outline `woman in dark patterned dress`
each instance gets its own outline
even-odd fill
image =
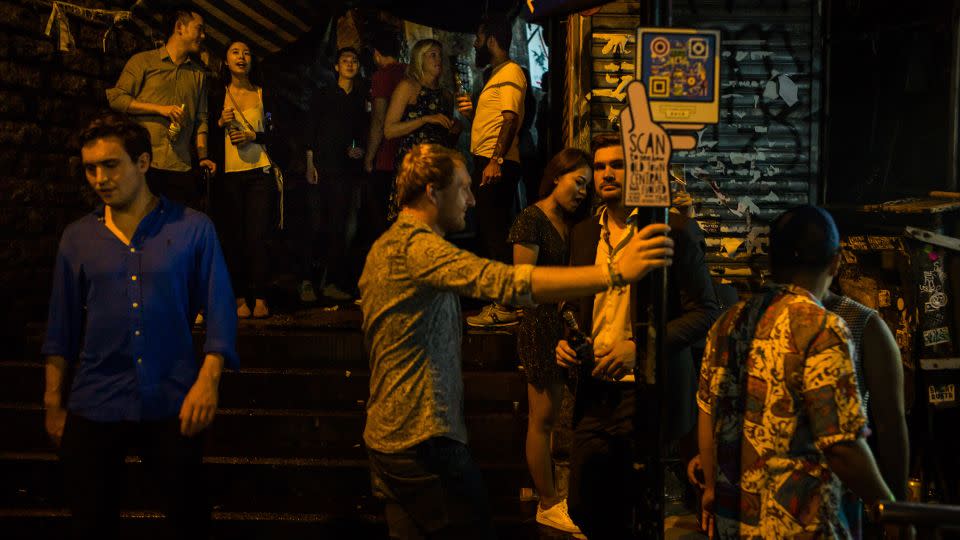
[[[551,455],[551,436],[558,416],[562,394],[562,372],[555,360],[555,346],[563,336],[563,324],[557,304],[544,304],[526,310],[518,330],[518,351],[528,382],[529,415],[526,442],[526,456],[529,469],[540,497],[536,520],[540,523],[569,532],[579,532],[568,515],[566,501],[558,495],[553,476],[553,461]],[[568,265],[567,238],[570,227],[589,212],[592,190],[592,174],[589,155],[579,149],[567,148],[558,153],[546,166],[539,190],[540,200],[527,208],[518,216],[509,233],[508,241],[513,244],[514,264],[530,264],[564,266]]]
[[[405,155],[414,145],[429,143],[442,145],[450,148],[454,147],[463,125],[453,119],[454,102],[452,92],[440,85],[443,58],[442,45],[438,40],[425,39],[417,42],[412,49],[410,63],[407,69],[407,76],[399,83],[391,96],[384,122],[384,136],[388,139],[401,138],[396,159],[397,168]],[[389,220],[395,219],[398,208],[395,199],[396,191],[394,185],[390,198]]]

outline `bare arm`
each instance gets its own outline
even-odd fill
[[[384,127],[388,104],[387,98],[374,98],[372,106],[372,111],[365,163],[365,167],[368,172],[372,171],[376,155],[384,137]]]
[[[869,403],[870,415],[877,438],[877,462],[884,479],[898,499],[905,499],[909,464],[909,447],[903,391],[903,370],[900,352],[894,337],[887,326],[878,315],[869,319],[864,330],[863,343],[864,372],[867,388],[871,396]]]
[[[208,149],[207,144],[208,136],[206,132],[196,134],[196,147],[199,165],[207,170],[212,174],[216,172],[216,165],[208,156]]]
[[[700,465],[703,472],[704,480],[703,493],[701,503],[701,527],[707,534],[709,538],[713,538],[715,502],[716,494],[716,481],[717,467],[713,437],[712,415],[699,408],[697,428],[697,433]]]
[[[126,109],[127,114],[140,115],[158,115],[170,117],[170,113],[171,107],[176,108],[176,106],[170,105],[160,105],[132,99],[129,103],[127,110]]]
[[[196,146],[198,157],[201,160],[207,159],[208,153],[207,146],[208,137],[207,133],[198,133],[196,136]]]
[[[454,291],[462,295],[498,301],[515,305],[529,304],[532,299],[536,303],[549,302],[594,294],[608,287],[611,279],[608,266],[552,267],[509,266],[499,262],[481,258],[467,251],[457,248],[433,232],[423,231],[412,238],[406,253],[407,262],[406,267],[412,278],[439,289]],[[653,269],[669,266],[672,255],[672,240],[664,234],[669,230],[665,224],[647,225],[637,233],[623,249],[621,258],[614,266],[614,271],[623,283],[637,281]]]
[[[503,121],[500,129],[494,151],[492,156],[501,157],[505,156],[512,144],[520,125],[520,119],[517,113],[513,111],[502,111]]]
[[[859,438],[854,441],[842,441],[825,448],[823,452],[831,469],[843,483],[863,499],[865,503],[870,504],[883,500],[895,500],[894,496],[882,478],[872,455],[863,438]]]
[[[46,358],[45,369],[45,382],[44,403],[45,407],[61,407],[63,402],[63,395],[66,367],[66,361],[64,357],[60,356],[50,356]]]
[[[513,246],[513,265],[525,264],[536,265],[539,251],[539,245],[535,244],[515,243]]]
[[[534,302],[539,303],[555,302],[573,298],[592,295],[607,288],[609,278],[608,270],[601,266],[581,266],[579,267],[534,267],[531,279],[531,285]]]
[[[501,165],[497,162],[495,158],[503,158],[507,152],[519,127],[520,121],[519,117],[514,111],[503,111],[503,121],[493,153],[490,160],[487,164],[482,173],[480,185],[481,187],[489,184],[498,182],[502,177]]]
[[[534,267],[531,280],[533,298],[537,303],[552,302],[592,295],[610,286],[610,268],[602,265],[577,267]],[[672,263],[673,249],[673,240],[663,234],[670,229],[664,224],[656,224],[646,226],[635,234],[624,248],[623,254],[618,262],[613,265],[614,271],[619,273],[625,282],[636,282],[654,269],[667,267]]]
[[[427,124],[424,116],[410,121],[401,121],[404,109],[411,100],[416,94],[417,88],[416,84],[408,80],[403,80],[398,84],[391,97],[385,116],[383,132],[386,139],[393,139],[398,138],[413,132]]]
[[[66,359],[62,356],[47,356],[45,366],[45,390],[43,398],[45,410],[45,427],[48,434],[56,445],[60,444],[64,428],[66,416],[66,410],[63,403],[66,368]]]
[[[714,490],[716,482],[716,465],[712,425],[712,416],[699,408],[697,428],[697,434],[701,465],[707,489]]]

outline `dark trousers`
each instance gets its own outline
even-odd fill
[[[484,169],[489,162],[489,158],[473,155],[474,168],[471,188],[476,199],[476,205],[474,212],[476,219],[478,247],[478,255],[507,263],[512,263],[512,246],[507,240],[514,217],[514,204],[521,172],[520,164],[512,161],[505,161],[501,167],[502,177],[498,182],[481,187],[480,183]]]
[[[201,209],[201,193],[199,187],[198,175],[194,170],[181,172],[150,168],[147,172],[146,179],[151,192],[156,195],[163,195],[169,199],[195,209]]]
[[[333,284],[348,292],[356,288],[355,270],[358,263],[347,258],[349,246],[347,235],[349,222],[355,218],[355,195],[358,188],[355,177],[343,177],[323,179],[317,185],[307,185],[306,190],[307,205],[305,220],[307,226],[301,246],[301,279],[314,279],[313,274],[319,265],[325,267],[327,284]]]
[[[633,520],[639,506],[638,487],[653,480],[632,467],[639,454],[636,440],[634,415],[637,402],[633,385],[603,382],[585,378],[580,380],[574,410],[574,439],[571,455],[568,503],[570,516],[590,540],[623,540],[639,536],[633,530]],[[652,441],[657,437],[652,433],[646,438]]]
[[[295,231],[293,235],[296,247],[294,248],[298,278],[302,280],[312,280],[316,279],[315,273],[320,262],[320,253],[325,241],[322,235],[325,221],[323,212],[324,208],[324,196],[320,185],[305,184],[294,192],[288,192],[286,196],[291,197],[289,209],[297,210],[287,216],[291,218],[288,230]]]
[[[395,171],[373,171],[364,178],[358,235],[364,245],[368,247],[389,227],[388,215],[390,194],[395,180]]]
[[[72,515],[72,539],[118,538],[120,502],[125,496],[124,461],[129,450],[137,450],[150,475],[144,486],[153,495],[159,495],[158,504],[167,517],[163,537],[198,539],[209,537],[211,510],[207,500],[202,462],[202,437],[186,438],[180,434],[180,421],[176,419],[148,422],[95,422],[72,414],[67,417],[62,443],[61,457],[64,467],[68,502]]]
[[[215,218],[219,235],[236,296],[240,298],[265,298],[269,279],[269,256],[267,246],[270,236],[276,201],[276,187],[274,175],[259,168],[247,171],[226,173],[215,180],[211,210]]]
[[[386,501],[386,517],[391,539],[448,539],[487,540],[495,538],[491,511],[480,471],[466,446],[450,439],[439,437],[427,440],[403,452],[386,454],[368,449],[371,471],[371,478],[374,495]]]

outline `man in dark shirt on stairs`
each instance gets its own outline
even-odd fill
[[[355,265],[350,262],[348,256],[351,232],[356,226],[356,207],[354,202],[360,186],[364,153],[364,140],[368,130],[367,91],[360,85],[358,52],[354,48],[346,47],[339,50],[334,68],[337,74],[337,84],[319,90],[309,109],[306,146],[308,193],[308,209],[312,232],[325,231],[326,252],[323,258],[323,295],[335,301],[350,300],[355,284]],[[312,293],[312,266],[318,263],[313,255],[313,240],[304,245],[306,260],[300,297],[310,298],[307,289]]]

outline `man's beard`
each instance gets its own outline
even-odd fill
[[[492,58],[492,55],[487,47],[484,46],[475,50],[475,63],[476,67],[481,68],[488,66],[491,62]]]
[[[614,203],[615,204],[622,200],[623,195],[622,186],[611,182],[602,184],[600,190],[598,191],[598,195],[601,201],[606,204]],[[614,186],[620,190],[614,194],[603,189],[604,186]]]

